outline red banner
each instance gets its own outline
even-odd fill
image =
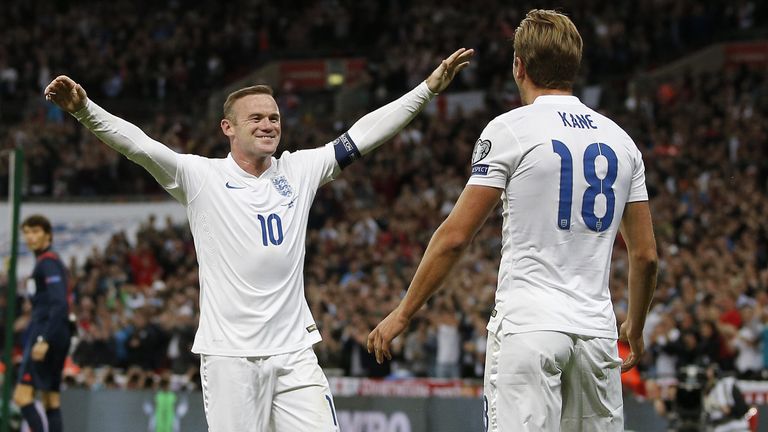
[[[296,90],[320,90],[344,83],[350,84],[360,80],[364,74],[368,64],[365,59],[357,58],[343,59],[297,60],[279,62],[279,72],[281,87],[287,82],[291,83]]]
[[[724,58],[724,67],[732,67],[741,65],[758,66],[764,66],[768,65],[768,42],[763,41],[759,42],[752,42],[732,43],[725,45]]]
[[[309,60],[305,61],[285,61],[280,63],[280,75],[282,83],[289,81],[293,84],[295,89],[321,89],[326,87],[327,81],[327,73],[326,62],[321,60]]]

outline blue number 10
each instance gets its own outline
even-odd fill
[[[609,146],[603,143],[591,143],[585,150],[583,160],[583,170],[585,178],[589,186],[584,193],[582,203],[582,218],[589,229],[596,232],[602,232],[609,228],[613,219],[615,204],[615,194],[613,188],[614,183],[617,177],[618,161],[616,154]],[[560,156],[561,160],[559,200],[557,225],[560,230],[569,230],[571,225],[572,200],[573,192],[573,160],[571,152],[565,144],[560,141],[552,140],[553,151]],[[606,214],[600,218],[595,215],[595,199],[600,193],[606,197]],[[607,159],[607,171],[604,178],[598,178],[596,171],[596,159],[600,154]]]
[[[269,246],[269,244],[276,245],[280,245],[283,241],[284,236],[283,234],[281,218],[276,214],[271,214],[266,218],[261,215],[256,215],[259,221],[261,226],[263,245],[265,246]]]

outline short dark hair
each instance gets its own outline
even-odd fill
[[[52,242],[53,239],[52,226],[50,220],[44,216],[39,214],[34,214],[27,217],[21,224],[21,228],[28,227],[38,227],[42,228],[44,232],[50,236]]]

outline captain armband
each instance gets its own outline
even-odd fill
[[[333,141],[333,145],[335,153],[335,157],[338,164],[342,170],[355,161],[361,158],[362,156],[354,142],[352,140],[348,133],[344,133]]]

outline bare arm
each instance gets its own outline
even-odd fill
[[[384,357],[391,359],[390,348],[391,341],[405,330],[410,320],[429,298],[442,284],[471,241],[483,225],[500,198],[501,190],[492,187],[468,185],[463,191],[451,213],[436,231],[431,239],[406,295],[397,308],[393,311],[370,333],[367,343],[368,352],[375,352],[377,362],[381,363]]]
[[[644,349],[642,334],[650,304],[655,291],[658,265],[658,259],[649,205],[647,201],[628,203],[625,209],[620,228],[623,237],[627,245],[629,256],[629,294],[627,320],[621,325],[620,338],[628,341],[632,352],[621,367],[625,371],[635,366],[642,356]]]

